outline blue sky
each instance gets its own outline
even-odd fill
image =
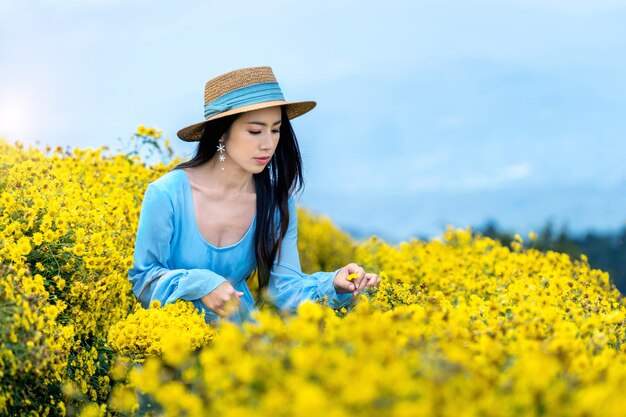
[[[574,231],[615,229],[626,222],[626,30],[626,3],[615,1],[508,0],[492,1],[312,1],[190,1],[186,2],[99,0],[3,0],[0,4],[0,136],[33,144],[37,141],[61,146],[117,146],[117,137],[128,138],[139,124],[158,127],[171,137],[180,156],[190,155],[194,146],[176,140],[177,129],[202,120],[203,90],[206,80],[237,67],[271,65],[288,100],[317,100],[318,108],[293,122],[304,154],[307,187],[300,204],[327,215],[346,229],[380,234],[392,240],[440,234],[446,224],[478,226],[492,218],[505,228],[522,233],[539,229],[549,219]]]

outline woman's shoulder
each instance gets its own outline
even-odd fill
[[[180,190],[183,184],[185,177],[186,173],[181,169],[173,169],[165,174],[149,183],[149,186],[154,187],[162,191],[169,193]]]
[[[175,169],[164,174],[160,177],[152,181],[148,184],[144,198],[149,196],[153,200],[157,200],[163,203],[167,201],[174,206],[179,205],[184,198],[184,182],[186,173],[181,169]]]

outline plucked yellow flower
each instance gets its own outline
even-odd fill
[[[358,278],[358,273],[352,273],[348,275],[347,274],[346,280],[351,281],[357,280],[355,279]]]

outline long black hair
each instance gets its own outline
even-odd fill
[[[270,271],[287,230],[289,223],[289,216],[288,199],[291,194],[301,191],[304,186],[302,171],[302,161],[297,139],[287,115],[285,107],[281,106],[281,123],[279,140],[274,154],[265,168],[259,173],[254,175],[256,195],[256,211],[255,252],[257,264],[258,291],[256,298],[257,303],[264,302],[263,294],[269,283]],[[177,165],[174,169],[179,169],[198,166],[210,160],[216,154],[218,142],[221,136],[230,129],[233,123],[241,114],[237,114],[216,119],[206,124],[194,156],[190,160]],[[278,208],[279,218],[275,214]]]

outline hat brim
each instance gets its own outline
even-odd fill
[[[181,129],[177,132],[177,136],[182,140],[187,142],[200,141],[206,124],[216,119],[232,115],[254,110],[277,106],[286,106],[287,115],[290,120],[306,113],[313,109],[316,105],[315,101],[288,102],[282,101],[267,101],[269,102],[258,103],[240,107],[222,112],[213,116],[208,119],[201,122],[190,125]]]

